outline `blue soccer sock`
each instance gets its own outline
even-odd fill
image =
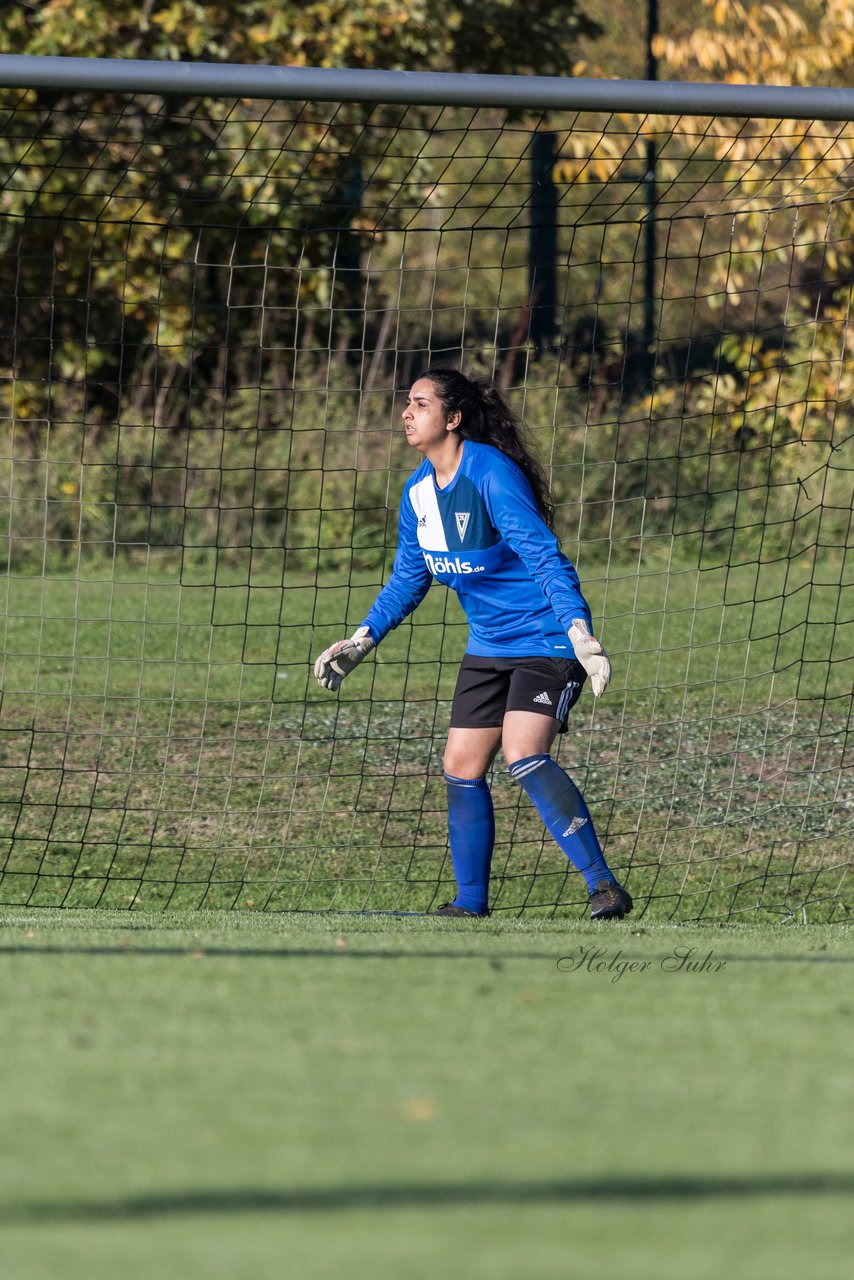
[[[607,865],[586,804],[580,792],[565,771],[547,754],[538,754],[517,761],[509,767],[509,772],[521,785],[533,803],[550,833],[570,861],[583,874],[589,890],[593,891],[600,880],[616,883],[616,879]]]
[[[445,773],[448,798],[448,822],[451,856],[458,888],[453,904],[473,912],[484,913],[488,908],[488,889],[495,834],[494,808],[490,791],[485,779],[462,779]]]

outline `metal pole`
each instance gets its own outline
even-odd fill
[[[529,237],[529,278],[530,336],[538,353],[553,344],[557,328],[556,322],[557,287],[556,282],[557,230],[557,213],[558,199],[553,174],[555,159],[556,135],[549,131],[538,131],[533,134],[531,142],[531,219]]]
[[[795,119],[854,120],[854,89],[720,84],[472,74],[283,67],[0,54],[0,87],[185,95],[208,95],[273,99],[485,106],[543,110],[554,109]]]
[[[656,242],[657,186],[657,151],[655,139],[649,136],[646,143],[646,166],[644,180],[646,215],[645,229],[644,313],[643,341],[645,374],[647,382],[650,386],[654,378],[656,326]],[[651,83],[658,80],[658,64],[654,49],[654,42],[658,32],[658,0],[648,0],[647,21],[647,78]]]

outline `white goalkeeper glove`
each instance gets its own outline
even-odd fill
[[[368,628],[363,626],[358,629],[351,638],[336,643],[322,652],[314,664],[314,673],[321,687],[333,691],[338,691],[342,681],[367,655],[375,645]]]
[[[582,619],[574,619],[568,635],[574,649],[576,657],[589,676],[594,696],[598,698],[603,693],[611,678],[611,665],[600,643],[593,635],[586,621]]]

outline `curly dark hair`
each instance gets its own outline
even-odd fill
[[[459,411],[461,419],[458,429],[461,438],[494,446],[516,463],[528,481],[541,516],[550,529],[554,529],[554,509],[545,472],[527,448],[522,426],[493,383],[486,379],[470,379],[456,369],[437,367],[428,369],[419,377],[431,381],[447,416]]]

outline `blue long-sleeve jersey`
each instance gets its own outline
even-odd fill
[[[464,441],[460,464],[452,481],[442,489],[437,486],[434,468],[426,459],[408,480],[401,499],[398,546],[392,575],[363,622],[377,643],[419,605],[434,580],[455,590],[469,622],[467,653],[478,656],[511,657],[545,656],[571,658],[574,650],[566,634],[574,618],[582,618],[592,626],[589,607],[582,594],[576,570],[541,517],[527,478],[513,461],[493,446]]]

